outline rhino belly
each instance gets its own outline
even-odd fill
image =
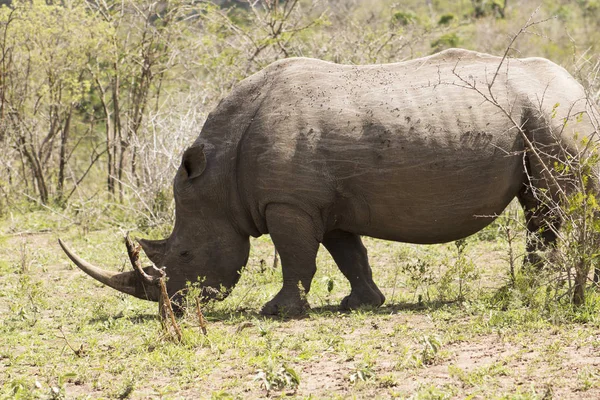
[[[448,242],[468,236],[484,228],[500,214],[517,194],[523,182],[522,157],[502,155],[482,157],[472,154],[454,154],[454,157],[435,156],[424,162],[416,162],[411,165],[400,163],[382,168],[368,168],[348,179],[338,179],[339,189],[329,220],[334,222],[337,228],[382,239],[423,244]]]

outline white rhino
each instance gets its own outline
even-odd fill
[[[167,239],[157,241],[139,240],[144,250],[157,266],[166,266],[168,294],[182,293],[187,281],[201,280],[208,298],[211,288],[233,289],[249,256],[249,237],[270,234],[282,260],[283,289],[261,309],[264,314],[300,313],[308,306],[302,292],[309,292],[316,269],[315,256],[322,243],[351,284],[351,292],[342,302],[343,309],[384,303],[384,296],[374,282],[361,235],[395,241],[424,244],[454,241],[484,229],[516,196],[525,209],[530,235],[538,235],[545,244],[555,241],[554,229],[561,224],[537,201],[534,188],[547,189],[551,196],[570,190],[564,179],[558,180],[547,175],[555,161],[580,153],[584,138],[596,140],[598,112],[586,99],[584,88],[563,68],[543,58],[507,59],[470,51],[454,49],[403,63],[379,65],[342,65],[306,58],[295,58],[278,61],[239,83],[208,117],[196,142],[186,150],[174,181],[176,220],[173,232]],[[88,274],[117,290],[150,300],[158,300],[158,290],[143,283],[135,271],[118,274],[101,270],[85,262],[63,247],[71,259]],[[528,247],[533,252],[536,242],[530,239]]]

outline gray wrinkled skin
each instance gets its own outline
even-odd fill
[[[186,151],[174,181],[176,221],[172,235],[165,241],[141,241],[147,254],[158,266],[166,266],[169,293],[173,294],[200,276],[205,286],[233,288],[249,255],[249,237],[270,234],[282,260],[283,288],[263,309],[263,314],[301,313],[307,305],[299,285],[308,293],[316,268],[315,259],[320,243],[329,251],[353,288],[342,304],[343,309],[384,303],[384,297],[373,281],[366,251],[359,236],[420,244],[441,243],[464,238],[486,227],[516,196],[527,209],[529,230],[536,232],[549,221],[531,211],[537,204],[527,187],[526,165],[535,186],[546,187],[539,161],[526,152],[524,140],[507,115],[467,85],[473,84],[486,95],[501,58],[463,50],[451,49],[430,57],[395,64],[358,66],[340,65],[308,58],[282,59],[243,81],[211,112],[195,144]],[[579,149],[572,132],[577,131],[580,138],[595,132],[588,113],[597,113],[585,100],[584,89],[562,68],[543,58],[507,59],[495,79],[492,91],[498,102],[523,129],[529,139],[549,155],[560,156],[559,145],[574,153]],[[562,129],[563,119],[570,116],[572,122]],[[587,112],[576,121],[575,114]]]

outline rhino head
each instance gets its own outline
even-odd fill
[[[188,282],[199,282],[204,300],[212,298],[224,299],[238,281],[241,269],[246,265],[249,253],[249,235],[241,233],[232,216],[231,209],[225,206],[229,201],[225,188],[226,175],[217,167],[206,170],[207,162],[202,144],[187,148],[173,183],[176,211],[174,230],[168,238],[160,240],[138,240],[145,253],[156,267],[163,268],[166,273],[168,294],[176,300],[184,293]],[[61,240],[58,241],[67,255],[80,269],[97,280],[119,291],[145,300],[158,301],[160,296],[158,288],[147,283],[136,270],[119,273],[104,270],[89,263],[75,255]],[[151,276],[158,276],[156,268],[146,267],[143,272]]]

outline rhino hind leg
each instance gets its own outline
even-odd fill
[[[282,288],[275,297],[263,306],[261,314],[268,315],[296,316],[304,313],[309,307],[306,296],[310,289],[311,283],[316,271],[316,258],[319,246],[319,229],[314,225],[313,220],[308,214],[301,210],[292,206],[283,204],[272,204],[267,207],[266,216],[269,232],[281,259],[283,282]]]
[[[534,270],[541,270],[544,265],[543,259],[539,253],[553,246],[557,238],[556,233],[560,227],[561,221],[546,207],[542,205],[533,193],[530,187],[524,186],[517,197],[524,211],[526,222],[526,252],[524,261],[524,265],[534,268]]]
[[[351,285],[351,293],[342,300],[341,309],[355,309],[364,306],[373,306],[377,307],[383,304],[385,298],[373,280],[371,268],[368,261],[367,251],[363,244],[359,235],[343,231],[336,230],[325,235],[323,244],[330,253],[340,270],[349,281]]]

